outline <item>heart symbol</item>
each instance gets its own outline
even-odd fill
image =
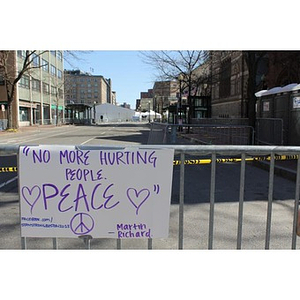
[[[41,190],[40,190],[39,186],[36,185],[31,188],[31,189],[26,186],[25,185],[22,189],[22,194],[24,199],[31,208],[31,215],[34,206],[38,200],[41,194]]]
[[[149,198],[150,194],[150,192],[149,190],[145,188],[138,191],[134,188],[128,188],[127,191],[127,196],[129,200],[134,206],[136,209],[136,215],[138,215],[138,211],[145,201]]]

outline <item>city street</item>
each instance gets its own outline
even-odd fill
[[[134,145],[147,144],[150,126],[146,123],[117,123],[94,126],[73,126],[24,128],[19,133],[8,133],[0,132],[0,145],[6,145],[94,145],[108,146],[117,145]],[[210,164],[206,165],[187,165],[185,169],[185,195],[183,245],[183,249],[208,249],[208,236],[210,185]],[[214,219],[214,232],[213,249],[236,249],[238,211],[240,165],[236,163],[225,163],[217,165]],[[264,249],[266,225],[269,172],[247,164],[246,169],[245,198],[242,243],[242,249]],[[0,163],[0,225],[0,249],[21,249],[17,171],[13,170],[17,165],[17,156],[0,156]],[[270,249],[291,249],[292,222],[295,191],[295,182],[275,176],[273,208]],[[169,238],[165,239],[153,239],[152,244],[154,249],[178,249],[179,199],[179,166],[173,166],[173,181],[171,203]],[[50,238],[41,239],[28,238],[27,245],[29,249],[51,249],[54,241]],[[85,245],[81,239],[67,239],[59,238],[58,243],[58,249],[83,249]],[[116,249],[117,243],[116,239],[93,239],[91,243],[91,248],[100,249]],[[122,240],[122,249],[147,249],[147,240],[129,239],[131,240]]]

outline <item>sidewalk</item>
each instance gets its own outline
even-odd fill
[[[69,125],[60,125],[56,126],[56,125],[51,124],[49,125],[39,125],[25,126],[19,127],[19,129],[9,131],[5,130],[0,131],[0,135],[4,135],[9,134],[9,135],[18,134],[25,132],[33,132],[37,131],[50,129],[63,127],[64,126],[71,126]]]

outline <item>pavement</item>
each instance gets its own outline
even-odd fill
[[[10,131],[8,130],[0,130],[0,135],[11,135],[20,134],[24,132],[33,132],[38,131],[45,130],[57,127],[66,126],[70,126],[68,125],[57,125],[59,126],[53,125],[35,125],[31,126],[27,126],[19,127],[19,129],[14,129]]]

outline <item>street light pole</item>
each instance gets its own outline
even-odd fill
[[[149,103],[149,124],[150,122],[150,102],[151,104],[150,99],[148,103]]]

